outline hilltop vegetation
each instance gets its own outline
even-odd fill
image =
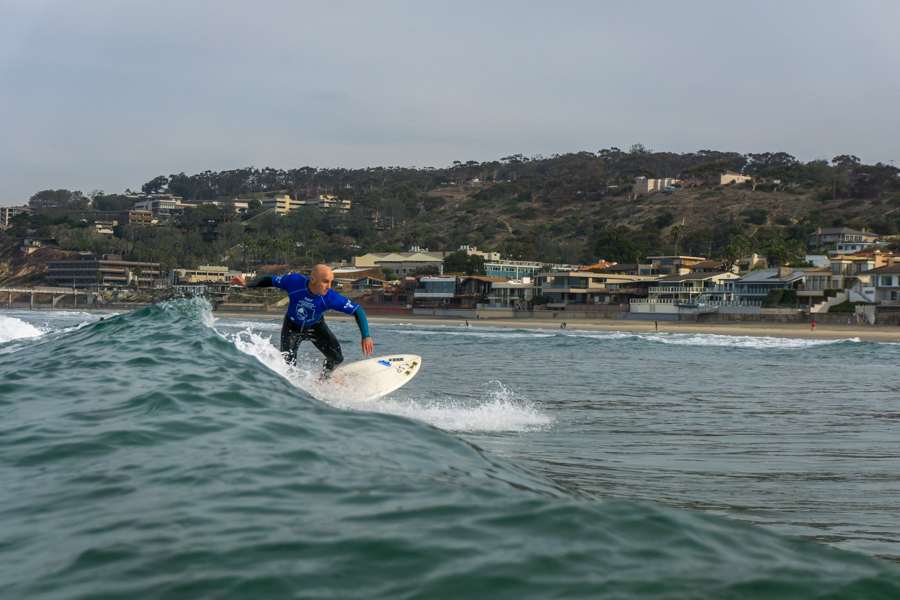
[[[98,235],[88,223],[78,222],[78,209],[121,210],[132,207],[136,196],[50,190],[37,193],[30,202],[40,214],[16,217],[8,235],[22,235],[27,231],[59,239],[61,247],[110,253],[190,267],[209,262],[248,267],[272,262],[297,264],[346,259],[361,252],[406,250],[413,245],[434,250],[453,250],[464,244],[498,252],[511,259],[590,264],[599,259],[628,262],[654,254],[675,252],[718,256],[747,250],[785,252],[801,251],[807,235],[818,227],[848,226],[894,237],[900,229],[900,176],[892,165],[865,165],[850,155],[802,163],[784,152],[756,154],[708,151],[680,154],[651,151],[638,144],[626,152],[615,148],[547,157],[514,155],[490,162],[460,161],[445,169],[385,167],[358,169],[246,169],[155,177],[141,187],[144,194],[170,193],[191,201],[224,201],[191,209],[166,227],[117,227],[114,236]],[[353,202],[348,214],[324,214],[306,207],[281,217],[266,213],[256,201],[245,224],[235,220],[232,199],[260,199],[286,193],[302,199],[328,193]],[[685,187],[635,198],[633,179],[642,176],[650,178],[675,177],[685,180]],[[729,170],[754,177],[752,181],[736,186],[715,186],[710,180]]]

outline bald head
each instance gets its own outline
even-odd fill
[[[333,272],[327,265],[323,264],[316,264],[311,271],[311,277],[315,277],[319,279],[326,277],[330,279],[333,278]]]
[[[317,264],[311,271],[308,286],[310,292],[317,295],[326,295],[331,287],[334,277],[332,270],[326,264]]]

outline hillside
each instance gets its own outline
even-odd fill
[[[675,252],[706,255],[775,249],[801,255],[808,234],[819,227],[848,226],[894,237],[900,232],[900,170],[886,164],[866,165],[849,155],[803,163],[785,153],[744,154],[706,150],[683,154],[652,152],[637,144],[627,152],[615,149],[531,158],[515,155],[489,162],[459,161],[443,169],[384,167],[360,169],[242,169],[155,177],[141,188],[145,194],[169,193],[198,204],[174,220],[154,227],[117,226],[112,237],[97,233],[79,212],[87,209],[111,211],[130,209],[138,197],[49,190],[36,193],[29,202],[40,213],[15,217],[4,238],[30,234],[59,239],[61,247],[156,260],[166,268],[212,263],[244,268],[276,262],[297,266],[314,262],[346,260],[365,251],[402,251],[414,246],[436,250],[454,250],[463,245],[498,251],[510,259],[568,263],[592,263],[600,259],[629,263],[649,255]],[[306,206],[280,217],[253,201],[246,222],[237,221],[230,199],[267,199],[284,194],[303,199],[328,194],[353,203],[348,212],[325,214]],[[635,177],[657,178],[676,175],[686,187],[634,198]],[[719,186],[714,183],[725,172],[741,172],[752,180],[739,185]]]
[[[42,248],[30,254],[25,254],[17,250],[12,244],[7,241],[0,246],[0,285],[11,287],[32,287],[36,285],[49,285],[44,279],[47,261],[62,260],[75,253],[54,248]]]

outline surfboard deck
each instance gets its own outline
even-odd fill
[[[417,355],[406,354],[373,358],[342,365],[336,368],[332,374],[332,381],[354,389],[354,396],[358,395],[361,400],[374,400],[398,389],[410,381],[418,372],[421,367],[422,359]]]

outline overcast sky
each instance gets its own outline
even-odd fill
[[[115,192],[138,188],[155,175],[246,167],[448,166],[454,160],[492,160],[514,153],[546,155],[643,143],[649,149],[682,152],[710,149],[744,152],[786,151],[805,161],[851,153],[870,163],[900,159],[900,34],[900,2],[672,1],[443,2],[335,1],[81,1],[0,0],[0,205],[23,204],[38,190],[61,188]]]

